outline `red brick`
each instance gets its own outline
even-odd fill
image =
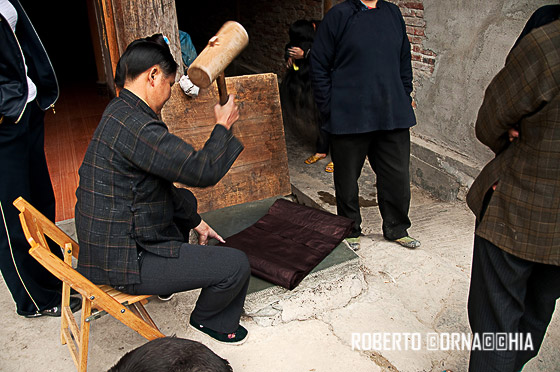
[[[422,1],[406,1],[402,3],[401,2],[401,6],[407,8],[423,10],[424,9]]]
[[[435,58],[429,58],[423,57],[422,59],[422,63],[423,62],[430,65],[435,65]]]
[[[422,54],[426,55],[427,56],[431,56],[435,57],[436,55],[437,54],[432,51],[428,49],[424,49],[426,50],[422,50]]]
[[[415,27],[413,28],[414,34],[414,35],[419,36],[425,36],[424,29],[422,28]]]

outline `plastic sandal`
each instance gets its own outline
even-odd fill
[[[305,164],[312,164],[318,161],[319,160],[323,159],[327,156],[320,156],[316,154],[314,154],[305,160]]]
[[[421,245],[420,241],[409,236],[405,236],[405,237],[397,239],[394,241],[405,247],[410,249],[414,249],[420,247]]]
[[[328,163],[325,168],[325,172],[332,173],[334,172],[334,164],[332,161]]]

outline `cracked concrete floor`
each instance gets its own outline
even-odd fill
[[[186,328],[186,321],[197,297],[197,291],[179,294],[169,302],[151,301],[146,307],[164,334],[194,339],[203,342],[231,363],[235,371],[258,372],[402,371],[466,371],[468,356],[467,350],[428,350],[424,345],[418,350],[399,350],[394,346],[381,351],[352,349],[354,335],[415,333],[423,336],[433,333],[469,333],[466,313],[474,219],[463,202],[446,203],[434,200],[414,186],[410,215],[413,225],[409,232],[422,241],[422,248],[412,251],[383,240],[380,231],[380,218],[374,202],[362,207],[365,235],[359,253],[364,282],[362,293],[339,308],[316,311],[305,320],[296,320],[268,327],[260,326],[250,319],[242,319],[250,332],[250,338],[244,345],[236,347],[217,344]],[[4,284],[0,284],[0,302],[4,310],[0,315],[0,371],[75,371],[68,349],[59,343],[59,320],[54,318],[25,319],[17,316],[10,296]],[[143,338],[110,317],[103,317],[92,324],[89,353],[89,371],[104,371],[114,364],[124,353],[145,343]],[[323,171],[326,160],[309,166],[302,163],[312,150],[298,143],[287,135],[291,182],[315,203],[334,213],[332,176]],[[560,355],[557,351],[560,340],[560,321],[556,313],[540,352],[525,368],[523,372],[560,371]],[[373,177],[366,166],[360,183],[364,201],[372,201]],[[307,306],[305,297],[300,305]]]

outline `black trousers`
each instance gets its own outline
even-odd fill
[[[376,176],[377,182],[377,197],[380,211],[383,221],[383,236],[391,241],[408,235],[407,230],[411,225],[408,215],[410,200],[410,180],[409,173],[410,151],[410,136],[409,129],[399,129],[390,131],[379,131],[367,133],[347,135],[336,135],[330,134],[331,154],[334,164],[334,181],[338,214],[355,220],[355,226],[349,237],[358,237],[361,233],[361,218],[359,202],[359,191],[358,182],[366,156]]]
[[[61,304],[61,282],[40,265],[28,252],[30,247],[25,238],[19,219],[17,210],[12,203],[17,197],[22,196],[53,222],[55,217],[55,199],[44,152],[44,113],[34,101],[28,103],[21,120],[16,124],[5,120],[0,126],[0,201],[1,205],[0,226],[0,270],[16,304],[18,314],[26,315]],[[62,257],[61,249],[53,249],[53,253]]]
[[[560,267],[531,262],[509,254],[485,239],[475,235],[471,280],[468,302],[468,312],[472,333],[504,333],[531,335],[533,351],[521,347],[516,350],[480,350],[470,352],[469,372],[486,371],[517,372],[532,358],[537,355],[555,308],[556,301],[560,296]]]
[[[162,295],[195,289],[202,288],[201,292],[191,316],[195,321],[213,330],[224,333],[231,333],[237,330],[242,312],[250,277],[250,264],[244,252],[229,247],[182,244],[178,258],[167,258],[144,251],[139,254],[141,283],[117,288],[122,291],[132,294],[153,294]]]
[[[321,153],[328,154],[329,152],[329,133],[320,128],[320,125],[316,144],[316,151],[317,153]]]

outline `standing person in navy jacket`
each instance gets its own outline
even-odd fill
[[[17,197],[22,196],[32,204],[48,218],[54,221],[55,215],[55,198],[46,162],[44,150],[44,111],[53,106],[58,97],[59,90],[55,74],[47,54],[27,15],[17,0],[0,0],[0,196],[0,269],[17,307],[17,313],[22,316],[33,317],[44,315],[60,316],[61,283],[28,254],[29,247],[21,227],[16,208],[11,204]],[[75,311],[80,305],[80,299],[72,299],[71,306]],[[62,257],[59,249],[52,252]]]
[[[324,129],[330,134],[331,154],[335,167],[334,178],[338,214],[355,220],[354,229],[347,240],[351,248],[358,249],[361,230],[361,218],[358,199],[358,181],[366,156],[376,174],[378,202],[383,222],[383,234],[386,239],[397,242],[409,248],[419,247],[421,242],[408,236],[407,230],[411,225],[408,216],[410,200],[409,160],[410,156],[410,137],[409,128],[416,124],[411,95],[413,88],[410,46],[403,18],[397,6],[382,0],[348,0],[333,7],[326,15],[318,29],[311,52],[312,79],[316,101],[325,122]]]

